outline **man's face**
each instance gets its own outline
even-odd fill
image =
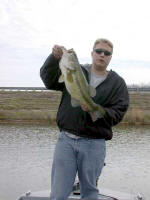
[[[112,52],[112,49],[108,44],[101,42],[97,44],[94,48],[91,54],[92,55],[93,67],[98,70],[105,70],[107,67],[111,59],[112,55],[111,56]],[[108,54],[111,53],[110,55]]]

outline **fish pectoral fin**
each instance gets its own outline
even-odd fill
[[[89,85],[88,88],[90,96],[92,97],[96,96],[96,90],[93,86]]]
[[[68,82],[72,83],[73,82],[73,78],[71,73],[68,73],[66,78]]]
[[[58,82],[60,83],[64,82],[64,75],[62,74],[59,78]]]
[[[73,98],[71,98],[71,103],[72,107],[76,107],[81,105],[80,104],[79,101]]]

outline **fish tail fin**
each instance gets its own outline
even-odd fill
[[[102,118],[103,116],[98,110],[97,111],[91,112],[90,111],[90,115],[91,117],[93,122],[95,122],[98,118]]]

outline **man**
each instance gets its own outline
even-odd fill
[[[96,95],[92,100],[102,108],[103,112],[99,114],[99,118],[93,122],[88,112],[88,108],[84,105],[75,108],[71,106],[71,98],[66,88],[64,83],[59,83],[58,80],[61,74],[61,71],[59,67],[59,62],[62,56],[61,46],[55,45],[53,48],[52,54],[46,60],[40,71],[41,77],[47,89],[57,90],[62,91],[62,96],[57,115],[57,123],[60,130],[60,134],[56,145],[53,162],[51,180],[51,193],[50,200],[67,200],[67,198],[71,192],[77,171],[79,176],[80,186],[81,198],[98,199],[98,190],[96,186],[96,181],[99,176],[104,165],[106,150],[106,146],[105,141],[112,139],[112,127],[120,122],[127,110],[129,102],[129,98],[126,85],[123,79],[116,73],[112,70],[108,71],[107,67],[112,57],[113,49],[112,43],[106,39],[99,39],[95,41],[91,55],[92,57],[92,64],[90,65],[81,66],[84,73],[88,81],[96,90]]]

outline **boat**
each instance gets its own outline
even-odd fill
[[[143,197],[139,194],[133,195],[135,194],[131,194],[115,191],[114,191],[107,189],[101,189],[101,191],[98,197],[98,200],[144,200]],[[45,191],[41,191],[33,192],[29,191],[24,194],[20,196],[18,200],[49,200],[50,196],[50,190],[43,190]],[[70,195],[68,199],[69,200],[77,200],[81,199],[80,196],[80,190],[78,189],[74,189],[72,193]],[[88,200],[87,198],[86,200]]]

